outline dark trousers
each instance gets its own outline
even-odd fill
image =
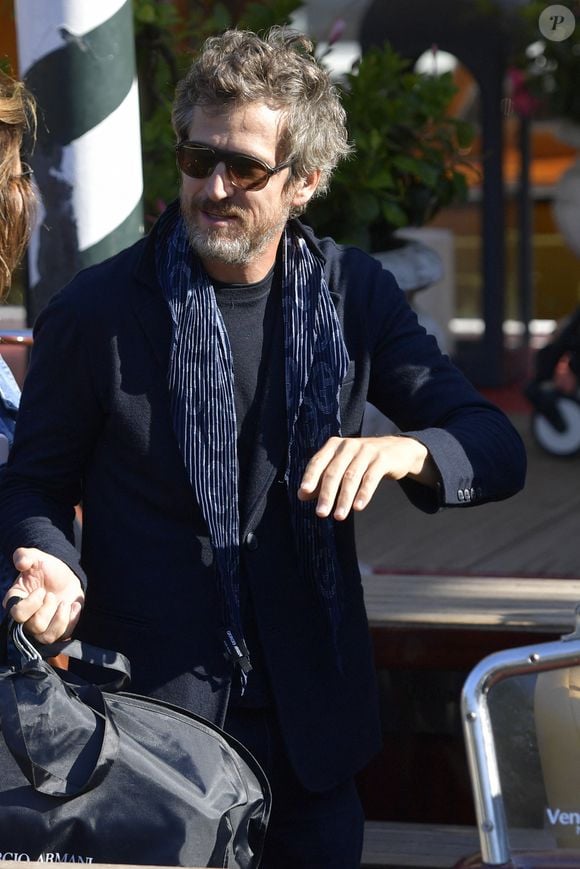
[[[314,793],[305,789],[296,778],[288,761],[274,713],[269,709],[252,709],[232,708],[228,713],[224,728],[249,749],[264,769],[272,789],[272,810],[261,869],[358,869],[361,859],[364,817],[354,782],[350,780],[329,791]]]

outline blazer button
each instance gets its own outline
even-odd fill
[[[464,500],[468,502],[471,501],[471,496],[470,489],[466,488],[464,491]]]
[[[254,532],[249,532],[246,536],[245,541],[245,545],[248,550],[253,551],[257,550],[258,546],[259,546],[258,539]]]
[[[464,501],[464,491],[461,489],[460,488],[457,492],[457,496],[459,501]]]

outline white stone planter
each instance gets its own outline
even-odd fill
[[[408,242],[405,246],[394,250],[374,254],[384,267],[393,272],[400,286],[406,293],[421,322],[429,332],[435,335],[442,351],[449,354],[453,352],[453,337],[448,326],[455,314],[455,282],[454,237],[452,230],[432,227],[418,227],[397,231],[397,237]]]

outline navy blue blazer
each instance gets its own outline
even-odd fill
[[[224,658],[212,551],[204,522],[190,486],[172,426],[167,383],[170,318],[155,275],[154,232],[115,257],[76,276],[39,317],[9,465],[1,474],[0,523],[3,550],[10,555],[17,546],[37,546],[65,560],[87,585],[86,604],[77,634],[98,645],[124,652],[132,662],[134,689],[192,708],[215,721],[223,720],[231,677],[230,663]],[[339,635],[341,669],[315,589],[299,580],[285,484],[281,482],[286,450],[282,347],[272,362],[247,490],[241,508],[242,558],[266,665],[290,757],[303,784],[315,790],[329,787],[360,769],[379,748],[380,736],[374,670],[355,545],[353,517],[335,525],[343,578],[343,614]],[[525,458],[522,442],[503,413],[482,398],[421,328],[391,274],[364,252],[317,240],[303,227],[309,243],[324,257],[326,276],[342,325],[351,362],[341,393],[343,435],[359,435],[366,399],[427,445],[440,473],[438,492],[404,481],[405,492],[425,511],[507,498],[524,484]],[[73,545],[73,506],[82,500],[84,517],[81,556]]]

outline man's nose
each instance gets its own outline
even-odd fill
[[[206,185],[206,195],[215,201],[223,199],[233,195],[235,189],[229,179],[226,168],[225,163],[219,162],[215,167],[211,175],[207,178]]]

